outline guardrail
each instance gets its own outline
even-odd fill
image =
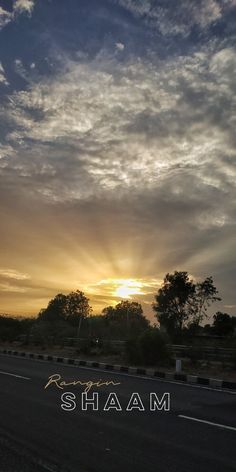
[[[234,358],[236,359],[236,349],[232,348],[226,348],[209,346],[197,345],[172,345],[172,351],[176,357],[189,357],[194,356],[201,360],[216,360],[223,361],[221,360],[230,361]]]
[[[236,348],[228,348],[216,346],[208,346],[200,343],[191,345],[175,344],[169,345],[172,351],[173,355],[177,358],[195,358],[201,360],[226,361],[232,362],[236,357]],[[117,340],[105,339],[93,337],[92,340],[95,347],[97,340],[98,345],[108,343],[119,352],[122,353],[125,348],[125,340]],[[88,341],[88,338],[65,338],[63,343],[65,348],[73,350],[81,341],[81,344]],[[28,340],[30,344],[34,344],[33,336],[29,336]],[[24,343],[25,337],[26,336],[22,336],[17,339]],[[54,344],[52,339],[52,344]]]

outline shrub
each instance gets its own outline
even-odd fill
[[[167,337],[156,328],[149,328],[143,333],[135,339],[134,338],[127,341],[126,348],[126,354],[129,361],[140,364],[151,365],[149,366],[165,363],[170,361],[170,350],[167,343]]]
[[[189,347],[186,352],[187,357],[188,357],[193,365],[197,365],[200,360],[204,360],[203,350],[202,349],[200,345],[192,345],[194,346],[189,346]]]
[[[125,355],[127,359],[128,362],[140,364],[142,363],[138,341],[138,338],[131,338],[127,340],[125,346]]]
[[[233,367],[236,368],[236,338],[234,338],[232,347],[233,349],[232,357],[231,358],[231,362],[233,363]]]

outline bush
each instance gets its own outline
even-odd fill
[[[236,338],[234,338],[232,347],[234,350],[233,354],[232,352],[231,362],[233,363],[233,367],[236,368]]]
[[[80,339],[78,343],[77,341],[77,345],[76,354],[81,355],[79,354],[84,354],[86,355],[91,353],[92,344],[90,339]]]
[[[200,360],[204,360],[204,358],[201,346],[199,345],[192,345],[194,346],[189,346],[189,347],[186,352],[187,357],[188,357],[193,365],[197,365]]]
[[[125,355],[127,359],[128,362],[140,364],[142,363],[141,359],[140,350],[138,344],[138,339],[136,338],[131,338],[127,340],[125,346]]]
[[[42,347],[44,346],[59,345],[60,347],[64,347],[66,338],[73,336],[74,332],[74,328],[71,327],[68,323],[64,321],[54,322],[50,322],[42,320],[38,320],[34,325],[31,332],[33,343],[37,345]]]
[[[126,346],[126,353],[128,361],[139,364],[149,365],[151,366],[165,363],[169,362],[171,357],[169,348],[167,342],[167,337],[156,328],[150,328],[136,338],[133,338],[127,341]]]

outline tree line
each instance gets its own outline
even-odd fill
[[[0,339],[4,341],[16,339],[19,335],[32,336],[41,343],[60,342],[65,338],[101,338],[122,340],[139,336],[147,330],[152,330],[149,320],[145,317],[141,304],[135,301],[123,300],[115,306],[109,306],[103,309],[101,315],[92,315],[92,308],[86,295],[81,290],[71,291],[68,295],[60,293],[50,300],[46,308],[42,309],[35,319],[10,317],[5,315],[0,315]],[[236,317],[218,311],[213,317],[213,323],[202,325],[207,318],[210,306],[221,299],[211,277],[207,277],[204,281],[194,282],[186,271],[176,271],[172,274],[167,273],[160,288],[155,295],[152,307],[155,313],[156,327],[166,334],[173,343],[180,336],[194,335],[202,333],[219,336],[234,336],[236,328]]]

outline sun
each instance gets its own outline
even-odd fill
[[[144,293],[142,292],[141,291],[141,284],[137,281],[130,279],[126,279],[128,280],[123,280],[117,281],[118,283],[114,293],[115,296],[126,299],[130,299],[132,295],[140,295]]]
[[[135,295],[134,290],[129,287],[125,286],[121,286],[116,289],[115,293],[118,297],[125,298],[131,298],[131,295]]]

